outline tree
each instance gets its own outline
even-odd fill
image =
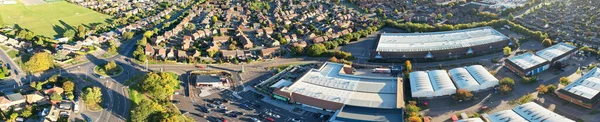
[[[60,102],[62,100],[62,96],[59,94],[55,92],[51,94],[50,99],[51,101],[56,102]]]
[[[508,16],[509,20],[513,21],[515,19],[513,14],[511,13],[510,12]]]
[[[152,72],[147,74],[147,75],[141,83],[142,91],[149,94],[151,96],[155,98],[155,100],[162,101],[166,101],[170,95],[172,95],[179,82],[177,77],[165,72],[159,73],[152,73]]]
[[[7,76],[7,72],[9,72],[6,67],[2,67],[1,69],[0,67],[0,79],[3,79]]]
[[[510,55],[512,51],[510,50],[513,50],[509,47],[507,46],[503,48],[503,52],[505,56]]]
[[[281,45],[285,45],[289,43],[288,42],[285,38],[280,38],[279,41]]]
[[[218,21],[218,17],[216,15],[214,16],[213,16],[211,21],[214,23],[216,23]]]
[[[85,38],[86,30],[84,26],[82,25],[80,25],[77,27],[78,31],[77,30],[78,34],[77,34],[79,38],[83,38],[81,39]]]
[[[554,85],[552,84],[550,84],[545,87],[547,88],[549,92],[552,92],[558,88]]]
[[[70,39],[75,35],[75,31],[71,29],[66,30],[63,34],[63,37],[66,37]]]
[[[327,51],[326,47],[322,44],[314,44],[310,46],[307,50],[308,55],[311,56],[320,56],[326,52]]]
[[[25,36],[25,38],[24,36],[25,40],[29,41],[33,41],[33,39],[35,36],[34,32],[28,31]]]
[[[339,4],[340,4],[340,0],[331,0],[334,2],[332,3]]]
[[[23,116],[25,118],[29,118],[32,114],[33,107],[28,105],[27,105],[23,111],[21,112],[21,116]]]
[[[455,92],[457,93],[453,96],[454,99],[459,100],[470,100],[473,96],[473,94],[471,93],[472,92],[464,89],[459,89]]]
[[[152,117],[150,116],[152,115],[159,111],[163,111],[163,107],[157,103],[146,99],[142,99],[139,104],[133,110],[131,114],[131,116],[132,122],[145,122],[149,121]]]
[[[559,82],[560,84],[565,86],[571,83],[570,82],[570,81],[568,77],[561,77],[559,80]]]
[[[136,45],[141,46],[146,46],[147,42],[148,39],[146,37],[142,37],[142,39],[138,40],[136,43]]]
[[[42,52],[40,53],[35,53],[25,64],[25,68],[30,72],[39,72],[47,70],[54,66],[53,56],[50,53],[46,52]]]
[[[406,60],[405,63],[405,67],[407,72],[412,72],[412,65],[410,61],[408,60]]]
[[[89,106],[94,106],[99,104],[102,100],[102,93],[100,88],[98,87],[89,87],[85,89],[84,90],[82,96],[82,100],[84,100],[84,103]]]
[[[10,113],[10,118],[7,120],[14,122],[15,122],[17,117],[19,116],[18,113],[14,112],[11,114]]]
[[[546,94],[548,92],[548,88],[543,84],[540,84],[536,89],[539,94]]]
[[[500,93],[505,94],[506,94],[511,91],[512,91],[512,87],[508,85],[500,85],[500,88],[498,89]]]
[[[125,32],[123,35],[126,40],[129,40],[133,38],[135,34],[134,32]]]
[[[516,82],[512,79],[508,77],[504,78],[500,81],[500,83],[498,84],[502,85],[506,85],[513,86],[515,83]]]
[[[66,92],[65,94],[69,100],[73,100],[74,99],[74,95],[73,92]]]
[[[116,72],[118,69],[118,67],[115,61],[114,60],[110,61],[104,66],[104,68],[108,75],[109,73],[111,74],[116,73]]]
[[[143,32],[145,33],[143,34],[145,38],[150,39],[154,34],[154,32],[152,31],[145,31],[147,32]]]
[[[543,45],[547,47],[552,46],[552,40],[548,38],[545,38],[542,42]]]
[[[214,49],[212,50],[208,50],[207,52],[209,56],[210,57],[214,57],[215,55],[215,54],[219,51]]]
[[[64,90],[64,91],[68,92],[72,92],[74,90],[75,86],[75,84],[71,81],[67,81],[65,82],[64,82],[62,87]]]
[[[414,117],[409,117],[408,120],[408,122],[422,122],[422,118],[417,116],[412,116]]]
[[[231,50],[235,50],[237,48],[235,44],[229,44],[229,49]]]
[[[453,17],[453,14],[451,13],[447,13],[446,16],[447,19],[449,19]]]
[[[376,11],[375,11],[377,15],[382,15],[383,11],[381,8],[377,8]]]

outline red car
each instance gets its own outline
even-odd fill
[[[270,117],[269,117],[265,119],[269,121],[271,122],[274,122],[274,119]]]
[[[206,67],[203,67],[205,66],[200,65],[196,66],[196,67],[201,69]]]

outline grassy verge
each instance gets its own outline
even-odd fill
[[[6,46],[2,45],[0,45],[0,48],[5,51],[9,50],[10,48]]]
[[[129,86],[134,84],[132,83],[138,82],[136,81],[142,78],[142,76],[145,76],[143,74],[139,74],[135,76],[130,79],[126,80],[124,83],[124,85]]]
[[[10,50],[12,51],[8,51],[7,53],[10,58],[16,58],[18,56],[19,52],[15,50]]]

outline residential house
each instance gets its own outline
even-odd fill
[[[155,51],[153,47],[148,44],[145,46],[145,55],[149,56],[153,56],[155,53]]]
[[[175,53],[173,49],[169,49],[169,51],[167,53],[167,59],[172,60],[176,59],[175,58]]]
[[[178,59],[181,61],[185,61],[188,57],[188,56],[184,50],[179,50],[177,54]]]
[[[252,42],[245,34],[241,33],[241,36],[239,38],[240,42],[243,44],[243,48],[245,49],[249,49],[253,47],[253,43]]]
[[[4,97],[0,97],[0,109],[2,110],[6,110],[12,106],[18,105],[17,106],[26,102],[25,99],[26,98],[19,93],[7,93]]]
[[[158,36],[153,38],[152,37],[152,42],[155,44],[153,45],[157,45],[166,40],[165,39],[163,36]]]
[[[269,35],[273,34],[273,29],[269,27],[267,27],[263,29],[265,34]]]
[[[165,59],[167,54],[166,51],[168,51],[164,48],[159,48],[158,50],[158,54],[155,56],[160,59]]]
[[[40,93],[36,91],[36,92],[29,94],[25,95],[26,101],[28,104],[32,104],[40,102],[46,98]]]
[[[192,36],[189,36],[187,35],[183,37],[183,41],[186,42],[190,42],[194,41],[192,38]]]
[[[77,51],[81,50],[81,49],[83,45],[84,44],[80,41],[79,41],[74,44],[63,44],[61,45],[63,49],[66,49],[72,51]]]
[[[189,43],[191,42],[184,42],[182,46],[183,51],[184,50],[188,50],[191,44]]]
[[[20,48],[18,47],[19,41],[15,40],[17,39],[9,38],[6,42],[6,43],[8,46],[12,46],[16,48]]]
[[[201,53],[199,51],[195,50],[193,51],[188,55],[190,55],[194,58],[197,58],[201,56]]]
[[[55,40],[59,43],[67,43],[69,40],[69,38],[65,37],[61,38],[59,38]],[[1,41],[1,36],[0,39]]]
[[[52,122],[56,122],[60,116],[60,111],[58,107],[55,106],[57,105],[52,105],[49,111],[47,116],[45,116],[45,119],[50,121]]]
[[[269,58],[274,57],[272,56],[280,50],[280,47],[272,47],[270,48],[263,49],[259,50],[261,51],[261,57],[264,58]]]
[[[244,52],[241,50],[221,50],[221,54],[223,58],[228,59],[239,58],[244,56]]]
[[[298,47],[304,48],[308,45],[307,42],[303,41],[298,41],[298,42],[293,44],[293,46]]]
[[[52,93],[62,94],[64,91],[64,89],[59,87],[55,87],[48,89],[44,90],[44,94],[49,95],[54,94]]]
[[[218,43],[216,42],[220,43],[224,43],[226,42],[231,38],[229,36],[217,36],[213,37],[213,43]]]

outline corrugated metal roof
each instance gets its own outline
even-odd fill
[[[533,53],[527,52],[529,53],[520,54],[522,55],[514,56],[507,59],[509,60],[517,65],[523,69],[527,69],[532,67],[543,63],[549,61],[533,54]]]
[[[576,122],[553,112],[533,102],[529,102],[518,106],[512,109],[514,112],[518,114],[525,119],[531,122]]]
[[[376,50],[380,52],[420,52],[429,51],[444,50],[460,48],[469,47],[503,41],[509,38],[501,33],[490,27],[481,27],[479,28],[467,29],[461,30],[440,32],[420,33],[385,33],[381,34]]]
[[[575,50],[576,48],[575,46],[567,44],[568,43],[561,43],[557,44],[539,51],[535,54],[542,58],[550,61],[551,60],[560,56],[572,50]]]

